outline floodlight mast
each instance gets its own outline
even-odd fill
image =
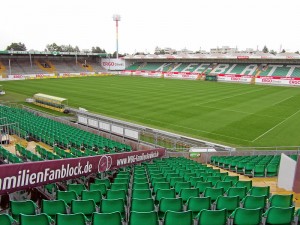
[[[113,20],[116,21],[116,57],[118,60],[118,22],[121,21],[121,16],[118,14],[114,14],[113,16]]]

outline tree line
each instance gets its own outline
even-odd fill
[[[78,46],[66,45],[59,45],[55,43],[51,43],[53,44],[47,44],[45,50],[46,51],[55,52],[81,52],[80,48]],[[21,51],[26,51],[27,49],[26,45],[25,44],[20,42],[19,43],[13,42],[15,43],[12,43],[8,46],[7,46],[6,50]],[[95,46],[90,49],[86,49],[82,50],[82,52],[89,53],[106,53],[106,50],[99,47],[100,46]]]
[[[78,46],[66,45],[59,45],[55,43],[51,43],[53,44],[47,44],[45,50],[46,51],[55,52],[81,52],[79,47]],[[27,49],[25,44],[20,42],[18,43],[12,43],[8,46],[7,46],[6,50],[21,51],[26,51]],[[99,46],[95,46],[90,49],[86,49],[82,50],[82,52],[89,53],[106,53],[106,51],[105,49],[101,49]],[[276,55],[278,53],[274,50],[269,50],[267,46],[264,46],[262,52]],[[158,54],[165,54],[164,50],[161,50]],[[115,57],[116,53],[115,51],[113,54],[109,54],[113,57]],[[284,53],[286,52],[285,49],[282,49],[280,53]],[[299,54],[300,54],[298,50],[294,53]],[[120,54],[120,58],[121,57],[127,54],[124,54],[124,55]],[[143,53],[137,53],[137,55],[140,54],[145,54]]]

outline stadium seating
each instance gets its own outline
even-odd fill
[[[92,225],[104,224],[117,225],[122,225],[122,218],[120,213],[116,211],[117,212],[105,213],[96,213],[98,212],[93,213],[92,220]]]
[[[40,213],[42,214],[32,215],[28,215],[20,214],[20,225],[31,225],[35,224],[44,225],[50,225],[54,222],[51,217],[44,213]]]
[[[237,173],[243,174],[248,176],[257,177],[264,177],[269,176],[267,177],[277,176],[279,164],[281,156],[279,155],[271,156],[273,155],[258,155],[260,156],[254,155],[256,156],[211,156],[211,162],[212,164],[221,168],[226,168]]]
[[[294,206],[292,207],[270,207],[263,215],[266,221],[266,224],[273,225],[277,224],[278,225],[284,225],[291,224],[294,218],[295,207]]]
[[[63,124],[43,117],[36,116],[31,113],[21,109],[2,106],[0,108],[0,117],[8,117],[8,122],[14,123],[19,122],[19,128],[15,124],[11,128],[11,132],[17,134],[19,129],[26,131],[28,135],[35,139],[43,142],[52,146],[58,145],[64,148],[74,147],[79,149],[83,147],[89,149],[98,149],[98,154],[104,154],[106,149],[110,153],[120,152],[125,151],[130,151],[131,147],[127,145],[102,137],[98,135],[87,132],[80,129]],[[65,153],[57,147],[55,149],[57,154],[64,158],[77,157],[70,153]]]
[[[232,224],[235,225],[245,225],[243,224],[252,225],[257,225],[261,224],[262,213],[262,209],[252,209],[240,208],[236,208],[232,214],[230,216],[231,221],[232,219]]]
[[[243,225],[246,220],[249,225],[259,224],[263,219],[273,224],[277,211],[281,211],[284,218],[279,220],[285,222],[290,215],[293,221],[294,209],[291,195],[273,195],[268,199],[270,192],[270,187],[253,187],[251,182],[236,181],[233,175],[228,181],[219,181],[216,186],[206,187],[201,195],[197,187],[193,187],[189,181],[176,182],[173,189],[166,180],[167,175],[175,173],[183,178],[197,169],[206,170],[213,174],[218,175],[219,171],[197,162],[184,158],[167,158],[145,162],[140,165],[131,166],[114,171],[107,177],[93,179],[84,185],[79,185],[74,180],[66,185],[66,191],[56,190],[56,200],[42,200],[40,208],[31,201],[18,201],[17,207],[13,205],[15,201],[11,201],[9,209],[10,215],[18,221],[21,214],[28,215],[46,215],[55,221],[55,225],[96,225],[106,223],[119,225],[123,224],[134,225],[144,224],[148,225],[169,224],[205,224],[209,225],[230,224]],[[164,173],[165,182],[155,182],[158,177],[154,177],[162,172]],[[189,187],[181,188],[176,195],[175,189],[177,184],[189,184]],[[134,185],[147,183],[147,189],[134,188]],[[106,196],[97,189],[99,185],[105,188]],[[124,184],[127,189],[121,189],[112,190]],[[227,184],[232,184],[225,193],[224,189]],[[3,216],[4,220],[8,220],[7,216]],[[144,177],[135,177],[142,174]],[[195,184],[201,184],[201,180]],[[155,185],[158,188],[154,191]],[[85,187],[89,187],[87,191]],[[33,219],[37,217],[29,217]]]
[[[17,223],[18,222],[14,219],[8,214],[0,214],[0,224],[3,225],[12,225]]]

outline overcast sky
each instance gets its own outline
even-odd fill
[[[137,0],[53,0],[49,1],[29,0],[1,0],[0,27],[0,50],[4,49],[13,42],[20,42],[25,43],[27,49],[44,50],[47,44],[55,42],[59,45],[65,44],[77,45],[81,49],[89,49],[93,46],[99,46],[112,54],[116,49],[116,43],[115,24],[112,18],[113,14],[121,14],[121,20],[119,27],[119,53],[133,53],[139,51],[153,53],[156,46],[164,48],[169,47],[179,50],[186,48],[194,51],[224,46],[236,47],[240,50],[247,48],[262,49],[265,44],[270,49],[279,50],[281,44],[283,49],[294,51],[300,50],[300,0],[271,1],[267,0],[253,0],[249,1],[235,0],[188,0],[180,1],[158,0],[145,1]]]

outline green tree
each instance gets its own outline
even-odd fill
[[[106,53],[106,51],[105,50],[100,48],[101,47],[95,46],[97,47],[92,47],[92,53]]]
[[[281,53],[285,53],[286,52],[284,48],[281,52]]]
[[[60,46],[55,43],[50,44],[46,45],[46,47],[45,51],[55,52],[53,51],[58,52],[62,51],[62,50],[61,46]]]
[[[80,51],[78,46],[74,47],[73,46],[69,44],[70,45],[62,45],[60,46],[62,50],[60,51],[65,52],[77,52],[75,51],[79,52]]]
[[[265,53],[268,53],[269,51],[267,47],[265,45],[262,51]]]
[[[300,54],[299,51],[294,52],[297,54]]]
[[[11,43],[11,45],[7,46],[6,50],[21,51],[26,51],[27,49],[24,43],[18,42],[20,43]]]
[[[270,50],[270,54],[276,55],[278,53],[276,51],[272,50]]]

